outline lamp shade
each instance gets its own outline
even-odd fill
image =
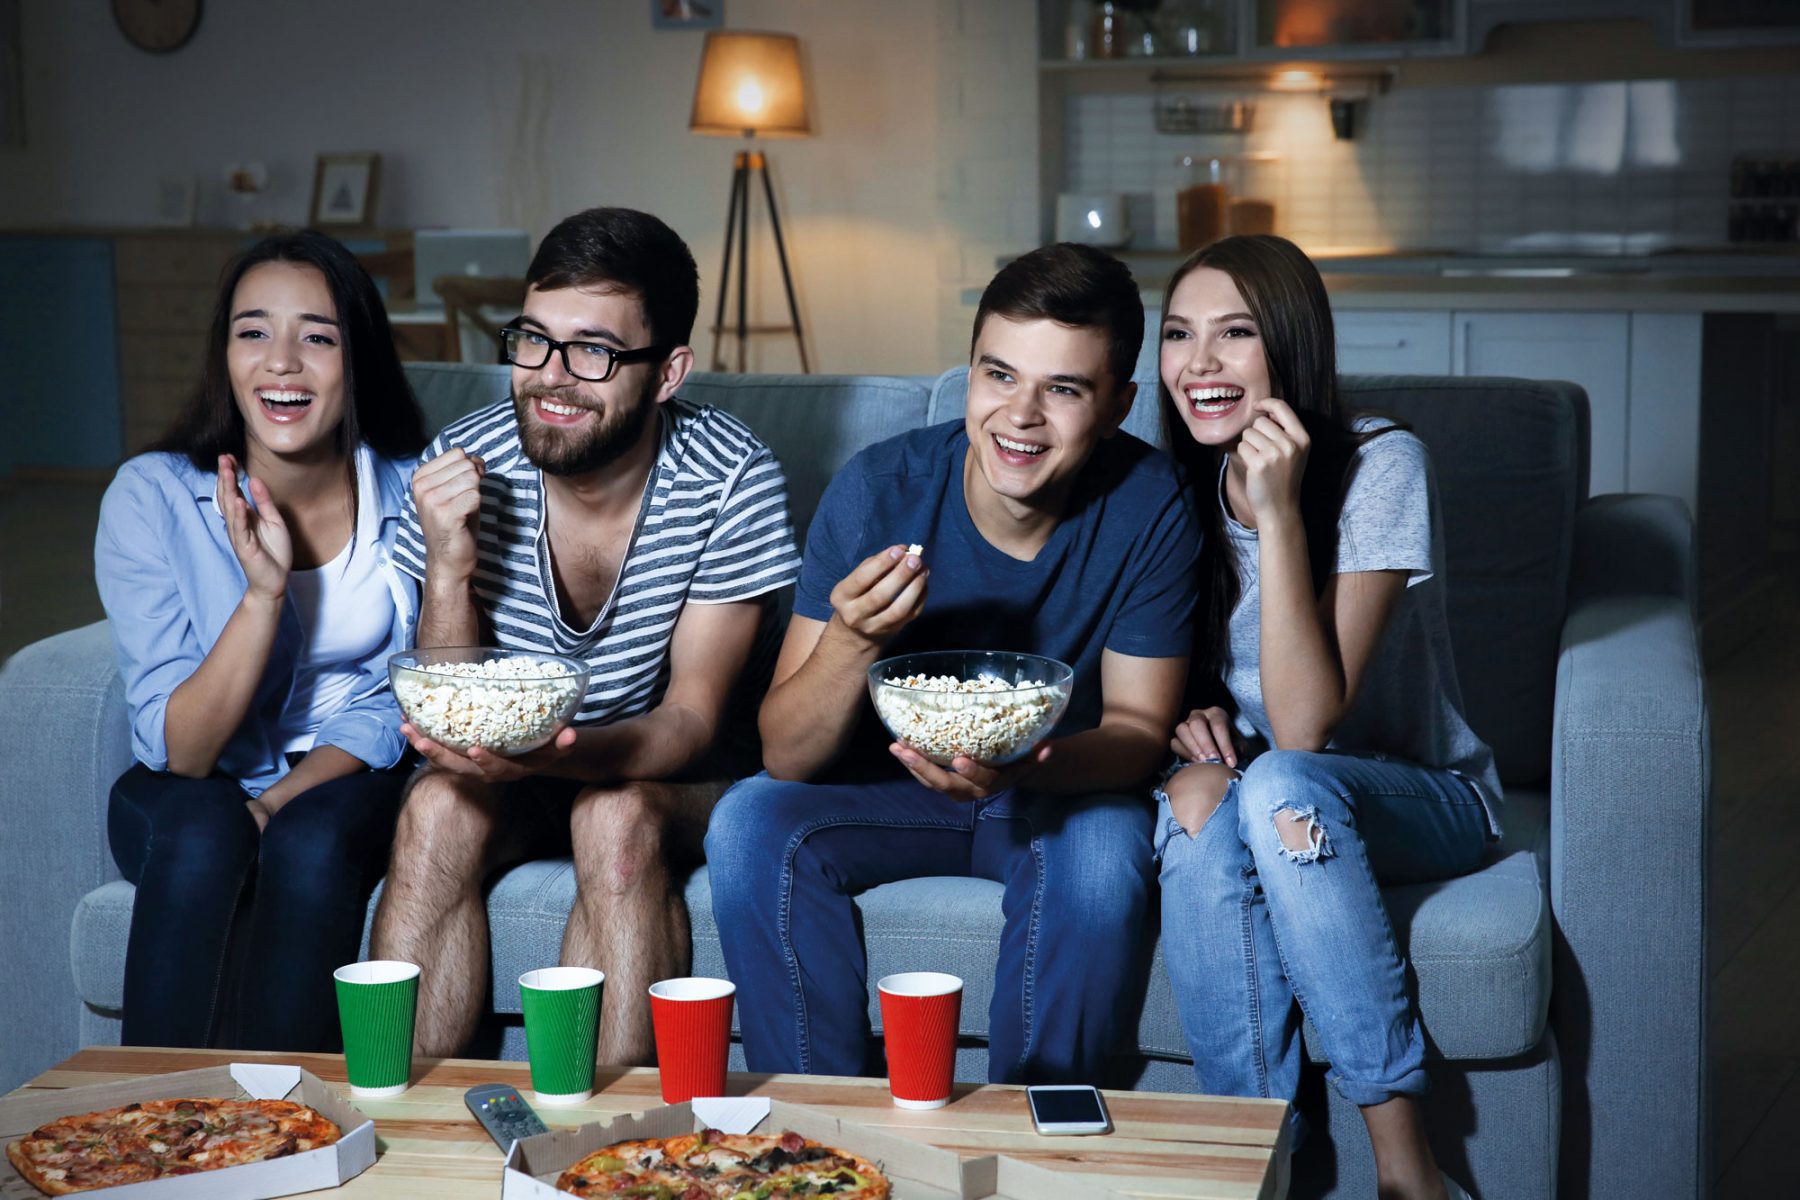
[[[722,135],[806,136],[809,132],[797,37],[786,34],[735,32],[710,32],[706,36],[690,121],[691,132]]]

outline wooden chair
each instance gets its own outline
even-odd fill
[[[453,275],[445,275],[433,279],[433,286],[444,305],[444,361],[461,362],[461,321],[466,320],[487,338],[495,356],[488,361],[499,361],[498,342],[500,327],[481,310],[486,307],[511,308],[515,313],[521,305],[526,291],[525,279]]]

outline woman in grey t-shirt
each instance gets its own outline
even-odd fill
[[[1189,471],[1206,537],[1199,586],[1209,603],[1195,660],[1206,679],[1222,682],[1234,709],[1198,708],[1175,731],[1171,746],[1184,760],[1158,794],[1164,949],[1199,1081],[1207,1092],[1294,1099],[1300,1078],[1302,1009],[1330,1058],[1332,1084],[1365,1114],[1383,1195],[1437,1199],[1465,1194],[1437,1170],[1416,1102],[1426,1087],[1423,1036],[1377,883],[1442,879],[1474,869],[1496,832],[1500,791],[1490,751],[1463,720],[1444,614],[1442,557],[1429,460],[1422,441],[1391,422],[1345,414],[1338,395],[1330,305],[1317,270],[1298,248],[1280,237],[1231,237],[1191,255],[1169,283],[1160,335],[1163,416],[1171,445]]]

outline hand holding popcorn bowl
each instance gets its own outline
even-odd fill
[[[1065,709],[1072,690],[1073,668],[1053,658],[1013,652],[931,651],[880,660],[868,669],[868,684],[878,714],[891,735],[941,767],[962,755],[992,767],[1023,760],[1049,735]]]
[[[392,689],[406,720],[428,739],[462,753],[477,745],[500,756],[514,756],[545,746],[574,716],[586,691],[589,672],[586,663],[559,655],[479,647],[417,649],[390,656],[388,663]]]

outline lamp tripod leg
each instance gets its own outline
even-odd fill
[[[744,152],[738,152],[735,156],[725,235],[719,294],[714,324],[714,338],[710,369],[716,372],[725,370],[721,342],[723,336],[726,301],[731,280],[731,263],[734,237],[741,237],[747,240],[748,230],[746,221],[742,234],[738,233],[741,209],[747,199],[747,166]],[[742,291],[742,281],[740,277],[740,296]],[[742,333],[740,328],[740,345]]]
[[[781,226],[776,199],[770,180],[765,158],[759,156],[758,162],[782,275],[790,317],[796,339],[803,373],[811,374],[805,342]]]

